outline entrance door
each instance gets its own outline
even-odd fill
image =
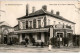
[[[59,38],[60,45],[63,45],[63,33],[57,33],[57,38]]]
[[[48,44],[49,40],[49,33],[46,33],[45,31],[44,35],[44,39],[46,44]]]
[[[31,32],[29,35],[30,43],[32,43],[32,40],[33,36]]]
[[[7,44],[7,35],[5,35],[4,38],[4,44]]]

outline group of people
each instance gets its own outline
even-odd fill
[[[60,47],[61,45],[68,46],[68,41],[69,41],[68,37],[64,37],[64,38],[56,36],[55,36],[51,38],[52,45],[55,47],[56,45],[56,47]]]
[[[29,45],[29,39],[27,38],[25,38],[25,44],[26,42],[25,47],[27,47],[28,43]],[[35,39],[33,37],[30,41],[34,47],[35,44]]]
[[[55,36],[51,38],[51,45],[58,47],[62,46],[60,45],[68,46],[69,39],[67,38],[69,37],[62,37],[64,38],[61,37]],[[34,47],[35,43],[37,47],[39,44],[38,42],[37,45],[34,38],[32,38],[29,42],[29,39],[27,38],[25,38],[26,46],[25,44],[26,48],[30,41]],[[44,43],[42,42],[41,42],[41,46],[42,48]]]
[[[37,46],[38,48],[39,44],[43,49],[44,43],[41,41],[40,45],[37,41],[36,43],[34,38],[32,38],[29,42],[29,39],[27,38],[25,38],[25,42],[26,42],[25,46],[26,48],[29,43],[30,42],[31,42],[33,46]]]

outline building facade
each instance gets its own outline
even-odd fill
[[[9,36],[10,38],[9,33],[14,31],[14,30],[7,22],[3,21],[1,22],[0,23],[0,43],[4,44],[8,44],[7,43],[9,40]]]
[[[18,27],[17,25],[18,29],[19,30],[14,31],[14,33],[17,33],[19,38],[19,42],[21,42],[25,40],[25,36],[26,37],[28,38],[30,43],[31,43],[31,39],[34,38],[36,42],[41,42],[42,41],[46,43],[47,44],[50,38],[55,37],[53,36],[58,37],[64,38],[65,36],[70,38],[73,36],[71,35],[75,33],[75,23],[70,21],[66,19],[61,16],[60,15],[59,10],[57,13],[56,11],[56,14],[54,14],[52,9],[51,12],[48,12],[47,10],[47,6],[46,5],[42,6],[43,7],[39,10],[35,11],[34,7],[32,13],[29,14],[28,11],[28,6],[27,4],[26,12],[26,16],[25,16],[18,18]]]

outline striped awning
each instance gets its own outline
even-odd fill
[[[38,29],[28,29],[22,30],[14,31],[14,33],[30,33],[41,32],[48,32],[49,30],[49,28],[42,28]]]

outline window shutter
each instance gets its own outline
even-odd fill
[[[44,28],[46,25],[46,17],[44,17]]]
[[[33,22],[33,28],[36,28],[36,19],[34,19]]]
[[[26,30],[28,27],[28,21],[26,21]]]

